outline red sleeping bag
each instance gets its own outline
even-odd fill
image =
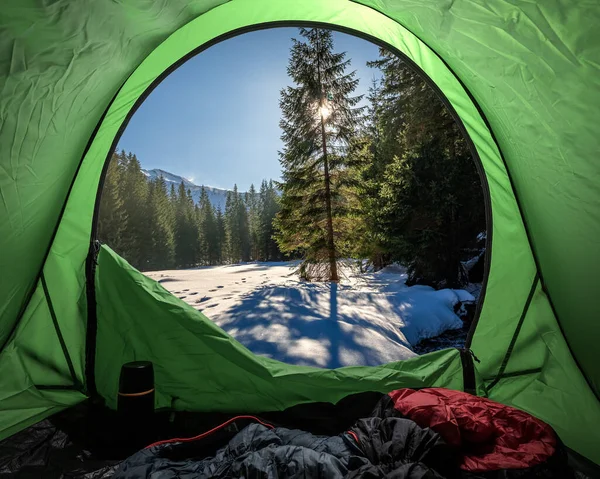
[[[545,461],[553,455],[557,446],[556,436],[552,428],[540,420],[522,411],[485,398],[474,396],[463,392],[437,388],[430,388],[417,391],[409,389],[396,390],[389,393],[396,410],[422,427],[429,427],[441,435],[447,443],[458,447],[462,454],[460,466],[464,471],[481,472],[502,469],[515,469],[532,467]]]

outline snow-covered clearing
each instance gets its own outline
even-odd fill
[[[454,312],[453,306],[459,301],[475,299],[468,292],[461,290],[436,290],[425,286],[406,287],[406,275],[402,267],[389,267],[375,273],[351,273],[338,284],[302,282],[294,272],[295,262],[252,263],[181,270],[150,272],[144,274],[158,281],[173,294],[199,310],[252,351],[287,363],[330,368],[353,365],[376,365],[417,356],[411,348],[422,339],[436,336],[449,329],[462,328],[462,321]]]

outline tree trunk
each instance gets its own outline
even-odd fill
[[[330,178],[326,144],[325,139],[325,129],[323,116],[321,112],[321,127],[323,140],[322,144],[323,148],[324,176],[325,186],[325,197],[327,221],[327,245],[330,267],[330,281],[339,281],[337,269],[337,263],[334,238],[331,201]]]
[[[331,197],[329,168],[327,151],[325,126],[322,109],[323,103],[323,92],[321,92],[321,97],[319,100],[319,111],[321,127],[322,143],[324,169],[325,195],[327,222],[327,246],[330,268],[330,281],[339,281],[337,267],[337,263],[335,247],[332,214]],[[317,60],[318,80],[321,89],[322,88],[320,62],[319,56]]]

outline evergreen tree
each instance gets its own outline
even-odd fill
[[[194,250],[194,264],[208,264],[208,251],[207,240],[202,229],[202,217],[199,205],[194,203],[192,198],[193,210],[193,221],[194,229],[197,234]]]
[[[382,107],[382,96],[380,84],[374,78],[369,90],[366,120],[364,126],[351,143],[349,149],[349,156],[353,158],[353,163],[361,180],[357,186],[357,192],[360,198],[360,212],[354,225],[355,239],[353,256],[361,259],[368,258],[377,271],[391,262],[391,256],[386,245],[385,239],[378,227],[378,209],[380,205],[380,190],[387,156],[383,154],[381,117]]]
[[[140,163],[135,155],[122,152],[121,156],[123,179],[120,193],[123,200],[123,206],[127,216],[127,236],[123,246],[123,255],[132,265],[139,269],[144,270],[148,269],[148,259],[152,246],[152,240],[149,232],[148,213],[148,195],[149,189],[147,180],[141,169]]]
[[[234,195],[237,192],[235,205],[237,219],[236,221],[238,230],[240,245],[240,255],[242,262],[248,262],[251,258],[251,242],[248,212],[244,196],[237,191],[237,186],[238,185],[234,185]]]
[[[175,205],[175,226],[174,230],[175,236],[175,258],[176,264],[180,267],[187,267],[194,266],[198,260],[198,229],[194,204],[189,190],[186,190],[183,180],[178,187],[176,204]]]
[[[479,178],[466,142],[453,118],[435,94],[417,73],[408,67],[396,56],[382,49],[380,59],[370,65],[380,69],[383,75],[381,86],[377,92],[372,113],[375,120],[368,149],[373,161],[363,170],[364,179],[369,185],[366,208],[372,234],[380,240],[391,260],[401,261],[408,266],[409,284],[417,282],[437,286],[460,286],[466,279],[461,263],[462,252],[474,242],[478,233],[485,229],[484,206]]]
[[[148,267],[151,269],[167,269],[173,267],[174,261],[175,243],[174,232],[173,211],[167,191],[166,180],[161,176],[150,182],[149,187],[149,198],[148,202],[149,214],[150,233],[152,238],[150,255],[148,259]]]
[[[264,260],[264,256],[261,255],[260,240],[260,200],[259,195],[256,190],[254,184],[251,185],[246,195],[246,203],[248,214],[248,222],[251,251],[251,260]]]
[[[301,252],[305,260],[301,268],[304,276],[310,278],[327,278],[332,281],[338,281],[337,261],[347,243],[349,202],[345,195],[351,188],[352,179],[346,172],[349,166],[345,148],[354,136],[362,115],[362,109],[356,106],[362,97],[352,95],[358,84],[355,72],[346,73],[351,60],[345,60],[346,53],[334,53],[332,32],[320,29],[300,29],[301,40],[294,39],[287,73],[296,85],[281,91],[280,107],[282,111],[281,127],[284,148],[280,155],[283,181],[281,185],[281,208],[276,221],[278,245],[282,251],[289,253]]]
[[[235,212],[233,195],[233,191],[228,191],[226,195],[226,200],[224,216],[225,230],[225,235],[226,241],[224,249],[226,261],[229,263],[233,263],[239,260],[239,241],[235,221]]]
[[[263,180],[259,194],[259,232],[258,232],[261,254],[261,258],[266,261],[274,261],[282,259],[283,256],[275,239],[276,230],[274,225],[276,217],[280,210],[279,197],[275,186],[272,180],[269,181]]]
[[[234,190],[227,193],[225,213],[225,219],[228,242],[228,248],[229,260],[233,263],[250,260],[250,237],[248,223],[248,217],[245,203],[235,184]]]
[[[227,244],[226,225],[225,218],[220,208],[217,208],[215,216],[216,227],[217,247],[217,264],[224,264],[227,260]]]
[[[198,207],[199,209],[199,229],[201,240],[202,250],[201,255],[203,263],[213,265],[220,263],[218,227],[214,209],[209,199],[208,194],[203,186],[202,188]]]
[[[127,241],[127,216],[122,195],[121,182],[123,179],[122,167],[119,154],[114,153],[109,163],[104,183],[98,220],[98,236],[101,242],[107,244],[115,251],[119,254],[123,255]]]

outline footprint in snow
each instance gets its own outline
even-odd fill
[[[199,293],[197,292],[191,292],[190,295],[193,295],[191,296],[196,295]]]
[[[220,289],[224,288],[224,286],[217,286],[218,289]]]
[[[232,296],[227,296],[229,297],[224,297],[223,300],[228,300],[232,299]]]
[[[184,296],[179,296],[178,299],[183,299],[187,297],[186,295],[182,295]]]
[[[211,297],[205,296],[195,301],[197,303],[201,303],[209,300],[210,298],[211,300]]]
[[[212,308],[218,306],[218,304],[214,304],[210,305],[207,305],[206,308]]]
[[[189,289],[184,289],[181,291],[185,292],[189,291]]]
[[[210,289],[209,292],[213,292],[217,291],[217,289]]]

